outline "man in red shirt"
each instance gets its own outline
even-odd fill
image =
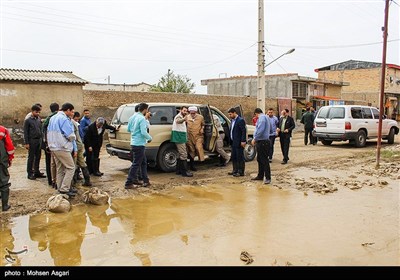
[[[8,167],[10,167],[14,156],[14,147],[10,135],[8,131],[4,126],[0,126],[0,188],[2,204],[2,211],[6,211],[10,209],[11,205],[8,205],[9,195],[9,188],[11,184],[9,181],[10,178],[8,170]]]

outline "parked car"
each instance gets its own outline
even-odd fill
[[[217,114],[225,131],[224,147],[229,150],[230,137],[229,130],[230,120],[220,110],[215,107],[207,105],[198,105],[179,103],[149,103],[149,110],[152,114],[150,121],[149,133],[153,138],[151,142],[147,144],[145,152],[149,166],[155,167],[156,166],[165,172],[170,172],[175,171],[178,154],[175,144],[170,142],[171,137],[172,125],[174,118],[182,106],[196,106],[199,113],[203,116],[205,121],[204,138],[204,149],[207,155],[212,156],[217,156],[215,149],[218,132],[215,126],[212,114]],[[129,132],[127,132],[127,126],[129,118],[135,113],[134,109],[137,103],[125,104],[118,108],[111,122],[112,125],[119,126],[119,130],[113,133],[109,133],[109,143],[106,147],[107,152],[111,155],[118,156],[119,158],[132,161],[132,156],[130,150],[130,141],[131,137]],[[255,158],[256,154],[255,148],[250,144],[256,127],[248,125],[247,127],[248,141],[244,153],[246,161],[251,161]],[[243,115],[240,105],[236,107],[239,115]]]
[[[379,111],[376,108],[372,107],[356,105],[334,105],[332,106],[325,106],[320,108],[314,121],[314,128],[313,135],[319,139],[324,145],[329,145],[334,141],[346,141],[348,140],[357,147],[365,147],[367,139],[377,138],[378,134]],[[393,144],[395,135],[399,133],[399,128],[396,121],[388,119],[383,115],[382,130],[382,138],[387,140],[389,144]]]

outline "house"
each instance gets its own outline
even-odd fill
[[[343,62],[315,69],[318,74],[318,79],[327,79],[339,82],[348,82],[349,86],[343,87],[340,92],[336,91],[333,92],[327,91],[327,95],[342,99],[346,102],[350,102],[364,104],[376,107],[379,107],[380,97],[381,75],[382,63],[353,60],[349,60]],[[400,110],[399,106],[400,98],[400,66],[393,64],[387,64],[385,73],[384,96],[384,101],[385,113],[389,118],[400,120]]]
[[[279,103],[279,99],[296,99],[297,106],[297,119],[301,114],[301,110],[308,105],[313,105],[317,107],[324,105],[330,100],[341,101],[336,96],[330,97],[327,93],[328,89],[332,92],[341,92],[341,88],[348,85],[348,83],[302,76],[296,73],[289,73],[285,74],[265,75],[266,96],[270,98],[277,98]],[[202,80],[201,84],[207,86],[207,94],[214,95],[246,96],[253,97],[257,97],[257,76],[233,76],[235,77],[212,79]]]
[[[83,88],[85,90],[89,90],[110,91],[122,91],[143,92],[148,92],[152,86],[152,85],[142,82],[141,83],[135,84],[108,84],[94,83],[90,83],[86,84]]]
[[[38,103],[42,104],[43,108],[41,115],[44,117],[50,113],[49,105],[55,101],[61,105],[66,102],[72,103],[77,111],[83,110],[83,93],[82,86],[88,82],[70,72],[64,71],[29,70],[0,68],[0,124],[10,127],[22,127],[25,115],[30,111],[33,104]]]

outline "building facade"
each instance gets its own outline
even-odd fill
[[[365,104],[379,108],[380,94],[381,74],[382,64],[373,62],[350,60],[316,69],[315,70],[318,74],[318,79],[327,79],[342,82],[348,82],[349,86],[343,87],[340,92],[333,92],[327,91],[327,94],[344,100],[350,102]],[[388,64],[385,71],[384,100],[385,113],[389,118],[400,120],[400,111],[399,107],[400,97],[400,65]]]
[[[128,91],[143,92],[147,92],[151,89],[151,85],[143,82],[142,83],[134,84],[109,84],[93,83],[89,83],[85,85],[84,85],[83,89],[85,90],[104,91]]]
[[[83,93],[82,86],[88,82],[76,76],[72,72],[60,71],[25,70],[17,69],[2,69],[0,71],[0,123],[5,126],[10,127],[22,127],[25,116],[31,111],[32,104],[39,103],[43,106],[41,114],[42,118],[46,116],[50,113],[49,107],[51,103],[56,102],[60,104],[67,102],[72,103],[77,111],[81,111],[83,107]]]

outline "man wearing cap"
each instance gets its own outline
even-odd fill
[[[85,135],[84,142],[88,152],[86,156],[86,163],[88,167],[90,174],[93,174],[95,176],[101,176],[105,173],[100,172],[99,168],[100,164],[99,154],[103,143],[103,136],[106,128],[114,132],[116,128],[107,124],[107,123],[103,117],[99,117],[96,121],[90,124]]]
[[[205,124],[204,117],[197,113],[197,106],[192,106],[188,108],[189,113],[185,118],[187,125],[188,140],[187,144],[188,150],[188,156],[190,160],[190,168],[193,172],[198,170],[194,167],[194,157],[198,154],[199,161],[205,161],[204,154],[203,146],[204,140],[204,128]]]

